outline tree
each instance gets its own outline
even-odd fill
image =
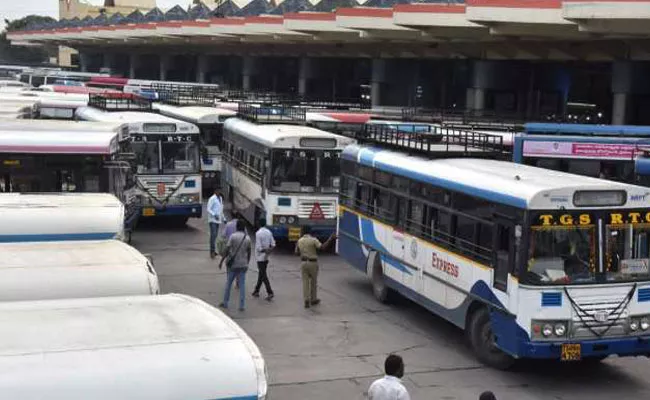
[[[32,26],[56,21],[52,18],[46,16],[30,15],[20,19],[10,21],[5,19],[6,28],[0,35],[0,61],[5,63],[28,64],[34,64],[47,63],[49,60],[50,52],[45,47],[27,46],[19,46],[11,45],[10,41],[6,39],[7,31],[21,30]]]

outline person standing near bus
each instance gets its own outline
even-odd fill
[[[221,196],[217,189],[214,189],[213,194],[209,199],[207,206],[208,218],[210,233],[210,257],[214,259],[216,256],[216,242],[219,231],[219,225],[224,222],[223,205]]]
[[[240,298],[239,311],[245,311],[245,278],[251,256],[251,241],[245,230],[245,224],[243,220],[239,219],[236,227],[237,231],[231,235],[226,246],[225,253],[219,265],[220,270],[225,260],[227,271],[227,281],[223,301],[219,306],[227,309],[230,296],[230,292],[233,281],[238,280],[240,287]]]
[[[255,238],[255,252],[258,269],[258,279],[254,290],[252,294],[255,297],[259,297],[259,292],[261,288],[262,284],[264,284],[267,294],[267,300],[273,300],[274,294],[269,281],[267,271],[269,260],[269,253],[275,248],[276,244],[272,233],[266,226],[266,219],[262,217],[259,221],[260,227],[256,233]]]
[[[336,236],[332,234],[325,243],[322,243],[316,238],[311,235],[311,227],[306,225],[303,229],[303,235],[296,244],[295,253],[301,257],[301,270],[303,289],[304,307],[307,308],[320,304],[320,299],[317,298],[317,284],[319,267],[318,262],[318,254],[319,250],[328,248],[331,243],[335,240]]]
[[[374,381],[369,388],[368,393],[368,398],[371,400],[411,400],[408,392],[401,380],[404,374],[405,369],[403,360],[399,355],[391,354],[385,359],[385,376]]]

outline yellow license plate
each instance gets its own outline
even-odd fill
[[[142,215],[146,217],[153,216],[155,216],[155,208],[148,207],[144,207],[146,208],[143,208]]]
[[[301,232],[301,228],[299,227],[290,227],[288,232],[289,240],[292,241],[296,241],[300,238]]]
[[[562,344],[561,349],[561,361],[576,361],[581,359],[581,344]]]

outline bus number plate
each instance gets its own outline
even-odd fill
[[[301,232],[301,228],[299,227],[290,227],[288,232],[289,240],[290,241],[294,242],[300,239]]]
[[[150,207],[147,207],[143,208],[143,213],[142,211],[143,216],[147,217],[151,216],[155,216],[155,208]]]
[[[562,344],[561,349],[561,361],[576,361],[581,359],[581,344]]]

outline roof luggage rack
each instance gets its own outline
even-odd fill
[[[349,137],[355,137],[363,132],[365,128],[365,123],[351,123],[347,122],[327,121],[310,121],[308,125],[315,128],[336,134]]]
[[[302,98],[299,102],[299,106],[311,109],[345,110],[366,110],[371,108],[370,102],[364,102],[359,99],[352,98],[346,99],[342,99],[324,100],[316,99]]]
[[[449,109],[428,109],[413,107],[402,109],[402,120],[407,121],[436,123],[453,128],[455,127],[463,129],[491,129],[509,131],[519,131],[523,129],[524,120],[520,114],[497,114],[493,112],[482,110],[467,110],[455,108]]]
[[[100,93],[96,94],[90,94],[89,97],[88,106],[107,111],[152,111],[152,102],[149,100],[133,94],[123,93]]]
[[[243,103],[238,103],[238,117],[257,123],[271,123],[294,124],[306,124],[306,110],[303,108],[280,105],[276,106],[272,105],[271,106]]]
[[[178,106],[188,106],[192,105],[209,106],[214,106],[215,102],[223,98],[223,90],[217,85],[193,85],[183,84],[161,83],[154,83],[150,86],[158,93],[158,97],[161,102]]]
[[[450,129],[446,128],[433,130],[429,132],[405,132],[388,125],[365,125],[363,131],[353,137],[360,142],[373,144],[409,153],[413,153],[433,158],[456,157],[463,157],[508,159],[511,153],[503,146],[503,137],[472,131]]]

